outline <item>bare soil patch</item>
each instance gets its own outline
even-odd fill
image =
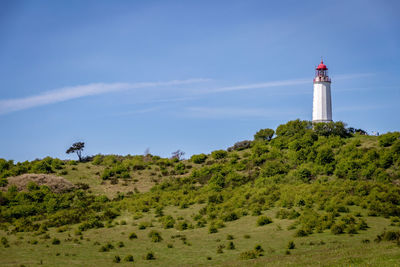
[[[24,174],[19,176],[11,177],[7,177],[8,184],[3,190],[7,191],[10,186],[15,185],[18,189],[20,191],[26,190],[29,182],[34,182],[39,185],[45,185],[49,187],[53,192],[58,193],[70,191],[74,188],[74,185],[70,182],[62,177],[54,175],[44,174]]]

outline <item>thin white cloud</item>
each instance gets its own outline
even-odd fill
[[[301,79],[294,79],[275,81],[260,83],[251,84],[235,86],[223,87],[198,91],[202,94],[213,93],[221,93],[235,91],[239,91],[255,89],[268,88],[278,87],[293,86],[307,84],[311,84],[313,79],[307,78]],[[374,75],[373,73],[355,73],[353,74],[341,74],[334,76],[334,79],[339,80],[345,80],[366,77]],[[304,94],[312,92],[312,90],[306,91],[301,91],[297,90],[291,93],[300,94]],[[291,92],[284,92],[280,91],[279,94],[287,94]]]
[[[154,87],[181,85],[190,84],[208,81],[210,79],[190,79],[186,80],[175,80],[164,82],[154,82],[132,83],[113,83],[109,84],[105,83],[96,83],[85,85],[75,86],[62,88],[45,92],[39,95],[22,98],[0,100],[0,114],[3,114],[49,104],[56,103],[87,96],[90,96],[126,90]]]
[[[237,86],[223,87],[214,89],[204,90],[203,89],[202,93],[216,93],[225,92],[236,91],[254,89],[285,86],[296,85],[298,85],[310,83],[310,79],[297,79],[293,80],[286,80],[269,82],[252,84],[243,85]]]
[[[0,114],[3,114],[31,108],[65,101],[78,98],[126,90],[154,87],[181,85],[187,85],[202,82],[210,81],[210,79],[190,79],[186,80],[175,80],[164,82],[123,83],[96,83],[62,88],[48,91],[38,95],[21,98],[0,100]],[[243,85],[222,87],[209,89],[185,90],[186,97],[160,99],[145,101],[149,103],[154,102],[170,102],[190,100],[201,95],[217,93],[224,93],[247,90],[278,87],[293,86],[306,84],[310,84],[310,78],[305,79],[295,79],[275,81],[260,83],[247,84]],[[353,79],[375,75],[372,73],[357,73],[353,74],[348,74],[336,75],[334,79],[339,80]],[[307,90],[284,91],[271,91],[271,93],[284,95],[289,94],[308,94],[313,91]]]

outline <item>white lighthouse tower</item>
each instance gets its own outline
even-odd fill
[[[316,123],[321,122],[332,122],[332,115],[331,92],[331,81],[328,75],[328,69],[321,59],[321,63],[317,67],[315,73],[314,83],[313,104],[313,108],[312,121]]]

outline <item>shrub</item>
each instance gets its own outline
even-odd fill
[[[272,219],[268,218],[270,217],[264,216],[260,216],[257,220],[257,226],[261,226],[266,225],[272,223]]]
[[[161,242],[163,240],[160,233],[154,230],[153,230],[149,232],[148,237],[150,237],[152,242]]]
[[[175,223],[175,221],[173,217],[169,215],[163,217],[159,220],[162,222],[164,229],[166,229],[173,228]]]
[[[135,261],[134,260],[133,256],[131,255],[127,255],[126,257],[125,255],[124,261],[131,262]]]
[[[232,151],[235,150],[240,151],[245,149],[250,148],[250,147],[252,143],[252,142],[248,140],[243,140],[245,141],[241,141],[234,144],[234,146],[228,148],[228,151]]]
[[[227,154],[228,153],[224,150],[215,150],[217,151],[213,151],[211,154],[211,156],[215,159],[221,159],[226,158]]]
[[[129,236],[129,239],[133,240],[131,239],[137,239],[137,237],[136,233],[132,232]]]
[[[238,215],[234,212],[231,212],[223,216],[222,220],[226,222],[230,221],[233,221],[239,219]]]
[[[116,263],[120,263],[121,259],[117,254],[116,256],[114,256],[113,262]]]
[[[215,225],[210,225],[208,232],[211,234],[213,233],[217,233],[218,231],[218,230]]]
[[[53,238],[52,243],[54,245],[59,245],[60,244],[60,240],[56,238]]]
[[[9,247],[9,243],[7,238],[6,237],[2,237],[1,240],[2,245],[5,247]]]
[[[246,251],[241,253],[240,255],[240,259],[244,260],[253,259],[257,258],[257,255],[255,251],[253,250],[249,250],[251,251]]]
[[[298,237],[302,237],[307,236],[309,235],[308,231],[307,231],[303,229],[300,229],[296,231],[295,236]]]
[[[294,249],[295,247],[295,243],[293,241],[289,241],[288,246],[287,244],[287,249]]]
[[[234,238],[234,236],[229,234],[227,236],[227,240],[233,240]]]
[[[189,228],[189,224],[186,220],[184,221],[177,222],[179,223],[176,225],[176,229],[181,231],[186,230]]]
[[[344,227],[345,229],[344,225],[340,224],[335,224],[331,226],[331,232],[336,235],[344,233]]]
[[[231,241],[230,241],[227,246],[227,249],[232,250],[236,249],[235,248],[235,246],[233,242]]]
[[[399,139],[400,135],[400,133],[398,132],[389,132],[387,133],[382,135],[378,137],[379,145],[383,147],[387,147],[392,145],[395,141]]]
[[[268,129],[262,129],[257,132],[254,136],[254,140],[258,140],[269,141],[271,140],[275,132],[274,130],[270,129],[266,128]]]
[[[121,241],[119,242],[118,242],[117,246],[120,248],[125,246],[123,242]]]
[[[102,252],[107,252],[111,250],[112,249],[114,249],[114,247],[109,241],[107,244],[101,247],[100,247],[99,251]]]
[[[258,256],[262,256],[264,254],[261,254],[265,251],[264,250],[261,245],[259,245],[259,244],[255,246],[254,250]]]
[[[204,163],[206,161],[207,157],[207,155],[203,154],[199,154],[197,155],[193,155],[190,159],[193,163],[200,164]]]
[[[155,254],[152,252],[148,252],[145,256],[145,260],[155,260],[156,258],[155,259]]]

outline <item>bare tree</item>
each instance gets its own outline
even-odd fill
[[[177,151],[173,152],[172,151],[172,155],[171,159],[178,159],[179,161],[183,159],[182,157],[186,153],[178,149]]]
[[[68,154],[72,153],[76,153],[79,159],[79,161],[82,161],[82,156],[81,154],[84,148],[85,144],[84,142],[77,142],[73,144],[72,145],[66,152]]]

